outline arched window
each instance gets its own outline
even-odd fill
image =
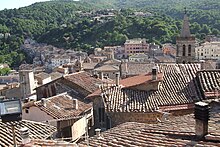
[[[188,56],[191,56],[191,45],[188,45]]]
[[[185,44],[184,46],[183,44],[183,49],[182,56],[185,56],[186,48]]]

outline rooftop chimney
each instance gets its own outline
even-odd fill
[[[157,67],[155,65],[152,69],[152,80],[157,80]]]
[[[25,144],[30,143],[29,133],[29,129],[26,127],[20,129],[20,133],[22,141],[22,144]]]
[[[42,105],[45,107],[46,107],[46,100],[47,99],[43,98],[41,100]]]
[[[73,108],[77,110],[78,108],[78,100],[77,99],[73,99]]]
[[[205,60],[200,60],[201,70],[204,70],[205,68]]]
[[[97,128],[96,130],[95,128],[95,132],[99,140],[100,137],[101,139],[101,129]]]
[[[119,86],[119,81],[120,81],[119,77],[119,73],[116,73],[116,86]]]
[[[103,72],[98,73],[100,74],[100,78],[102,81],[104,77]]]
[[[210,109],[208,104],[203,102],[198,102],[196,103],[195,104],[195,109],[194,113],[196,122],[195,127],[196,135],[198,138],[202,138],[206,135],[208,134],[208,127],[209,113],[209,109]]]

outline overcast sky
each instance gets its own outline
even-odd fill
[[[2,10],[6,8],[9,9],[17,8],[27,6],[32,4],[36,2],[46,1],[50,1],[48,0],[0,0],[0,10]]]

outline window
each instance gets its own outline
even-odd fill
[[[201,56],[203,56],[203,53],[201,53]]]
[[[185,56],[186,47],[187,46],[183,45],[183,51],[182,56]]]
[[[191,56],[191,45],[188,45],[188,56]]]
[[[29,113],[29,108],[26,108],[25,111],[25,113]]]

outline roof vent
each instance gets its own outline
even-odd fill
[[[116,86],[119,86],[119,81],[120,81],[119,77],[119,73],[116,73]]]
[[[41,100],[42,105],[45,107],[46,107],[46,100],[47,99],[43,98]]]
[[[78,100],[77,99],[73,99],[73,108],[77,110],[78,108]]]
[[[29,129],[26,127],[20,129],[20,133],[22,141],[22,144],[25,144],[30,143],[29,133]]]
[[[155,65],[152,69],[152,80],[157,80],[157,72],[158,70],[156,66]]]
[[[101,129],[97,128],[98,129],[95,129],[96,134],[98,139],[102,138],[101,137]]]

